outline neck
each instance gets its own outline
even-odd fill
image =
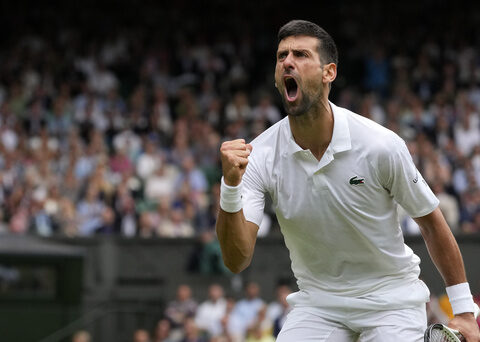
[[[289,115],[289,121],[293,137],[296,143],[303,149],[309,149],[319,161],[327,148],[332,138],[334,120],[332,110],[327,98],[317,103],[319,104],[302,115],[296,116]]]

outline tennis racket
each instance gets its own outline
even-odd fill
[[[438,324],[433,324],[429,326],[425,332],[424,337],[424,342],[463,342],[466,340],[459,331],[449,328],[442,324],[436,323]],[[479,314],[479,308],[477,304],[475,304],[474,313],[475,318],[477,318]]]

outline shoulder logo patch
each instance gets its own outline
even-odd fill
[[[365,184],[365,179],[363,177],[357,178],[360,176],[355,176],[351,178],[350,177],[349,184],[352,185],[358,185]]]

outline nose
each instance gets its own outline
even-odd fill
[[[283,62],[283,66],[285,70],[295,69],[294,62],[293,55],[290,51],[287,56],[285,58]]]

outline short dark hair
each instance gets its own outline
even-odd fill
[[[318,51],[322,62],[338,64],[338,53],[336,45],[331,36],[322,28],[316,24],[305,20],[292,20],[280,28],[277,38],[279,44],[284,39],[291,36],[308,36],[317,38],[319,41]]]

